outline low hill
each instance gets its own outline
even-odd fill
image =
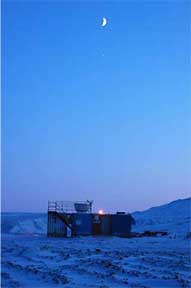
[[[187,198],[185,199],[180,199],[161,206],[151,208],[147,210],[140,212],[136,212],[132,213],[133,216],[136,222],[136,225],[132,227],[134,231],[143,231],[147,230],[158,231],[166,231],[172,234],[179,236],[184,236],[190,231],[191,209],[191,198]]]

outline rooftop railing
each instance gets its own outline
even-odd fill
[[[92,207],[93,201],[88,201],[88,200],[86,201],[48,201],[48,211],[56,212],[61,213],[92,213]]]

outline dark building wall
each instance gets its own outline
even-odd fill
[[[82,235],[104,235],[125,236],[129,237],[131,230],[132,218],[130,214],[119,215],[115,214],[111,215],[108,214],[104,215],[95,214],[79,213],[73,214],[66,214],[74,230],[74,235],[78,236]],[[54,212],[48,212],[48,230],[47,232],[48,236],[58,236],[67,237],[67,227],[59,216],[59,215]]]
[[[111,227],[112,229],[111,215],[107,214],[109,215],[100,215],[101,217],[101,235],[111,235],[111,230],[112,232]]]
[[[92,235],[92,219],[91,214],[81,213],[75,213],[77,214],[72,214],[72,225],[77,236],[78,235]]]
[[[131,231],[132,218],[130,214],[121,215],[113,214],[115,215],[111,215],[112,221],[112,235],[117,236],[129,236]]]
[[[101,235],[101,219],[100,215],[96,214],[92,214],[92,234],[95,235]]]
[[[62,237],[63,235],[65,238],[66,234],[66,226],[62,220],[53,212],[48,212],[48,225],[47,232],[48,236],[58,236]]]
[[[92,217],[93,235],[111,235],[111,215],[108,214],[102,215],[97,214],[93,214]]]

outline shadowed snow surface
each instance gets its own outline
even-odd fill
[[[114,287],[131,287],[160,287],[164,288],[171,287],[190,287],[190,277],[189,240],[183,240],[171,239],[167,237],[145,238],[135,238],[99,237],[81,237],[60,239],[56,238],[48,238],[44,236],[29,236],[4,234],[2,240],[2,287],[12,288],[19,287],[33,288],[48,287],[64,287],[68,288],[79,287],[100,287],[105,288]]]

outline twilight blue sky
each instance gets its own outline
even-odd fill
[[[4,1],[2,8],[2,111],[3,118],[2,131],[2,154],[3,162],[2,185],[2,203],[4,211],[47,211],[47,200],[78,200],[95,199],[95,209],[102,208],[106,211],[124,210],[129,211],[143,209],[177,199],[189,196],[190,186],[189,176],[191,159],[189,151],[190,140],[189,135],[190,92],[189,81],[189,31],[190,5],[188,1],[150,2],[137,1],[111,2],[44,2],[16,2]],[[106,17],[108,21],[107,27],[101,28],[101,17]]]

